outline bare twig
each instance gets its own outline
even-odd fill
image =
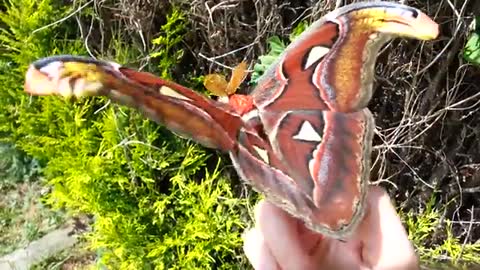
[[[65,17],[58,20],[49,24],[39,28],[32,31],[32,35],[33,34],[48,28],[61,23],[67,20],[76,14],[80,12],[86,7],[95,1],[93,0],[91,0],[89,1]]]

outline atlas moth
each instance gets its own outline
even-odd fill
[[[251,93],[242,95],[227,87],[216,94],[229,96],[227,103],[210,99],[190,89],[170,81],[114,63],[76,56],[54,56],[35,61],[27,71],[25,87],[27,92],[34,95],[91,96],[106,96],[115,102],[136,108],[149,118],[164,125],[174,132],[208,147],[228,152],[238,174],[270,201],[301,220],[312,230],[337,239],[345,239],[353,233],[364,215],[367,190],[370,174],[370,159],[374,120],[367,106],[372,96],[374,67],[378,51],[392,37],[401,37],[431,40],[439,35],[438,25],[422,12],[414,8],[396,3],[379,1],[357,3],[345,6],[329,13],[314,23],[284,50],[276,62],[264,73]],[[234,100],[245,101],[238,104]]]

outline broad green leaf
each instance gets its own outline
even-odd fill
[[[475,20],[472,24],[474,25],[474,30],[471,35],[465,46],[463,55],[465,59],[466,60],[474,64],[479,65],[480,65],[480,16],[475,18]]]

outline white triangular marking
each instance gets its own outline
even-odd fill
[[[192,99],[188,99],[190,98],[184,96],[171,88],[166,86],[161,86],[161,88],[159,90],[160,93],[167,96],[184,100],[190,101]]]
[[[40,67],[40,72],[41,72],[48,75],[49,77],[54,78],[59,78],[60,76],[60,71],[63,71],[64,65],[62,62],[58,61],[54,61],[54,62],[49,63],[41,68]]]
[[[254,145],[253,146],[254,150],[257,152],[260,157],[265,163],[269,164],[269,159],[268,152],[264,149],[261,148]]]
[[[247,122],[252,119],[259,116],[259,114],[258,110],[252,110],[248,112],[243,115],[242,116],[242,120],[245,122]]]
[[[321,142],[322,139],[320,135],[316,131],[310,122],[306,121],[304,121],[301,126],[299,131],[295,136],[294,134],[293,138],[299,140],[308,141]]]
[[[323,57],[328,53],[330,49],[326,47],[321,46],[317,46],[315,47],[314,47],[309,51],[307,61],[306,61],[304,69],[307,69],[317,61]]]

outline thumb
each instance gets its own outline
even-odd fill
[[[372,187],[367,196],[367,213],[357,232],[356,237],[362,244],[361,256],[365,264],[370,266],[375,269],[418,269],[418,259],[415,253],[412,243],[409,241],[407,232],[403,226],[399,217],[393,206],[387,193],[381,187]]]

